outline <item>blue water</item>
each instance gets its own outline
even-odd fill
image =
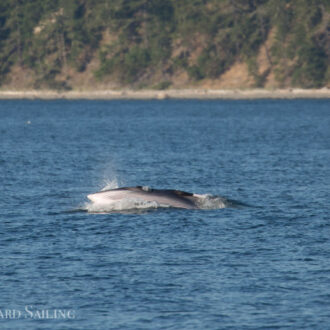
[[[330,102],[326,100],[190,101],[166,100],[156,101],[0,101],[0,329],[207,329],[327,329],[330,323],[330,200]],[[245,207],[208,210],[157,209],[149,212],[127,214],[96,214],[83,211],[87,202],[86,195],[112,184],[123,186],[146,185],[157,188],[179,189],[197,193],[223,196],[249,204]]]

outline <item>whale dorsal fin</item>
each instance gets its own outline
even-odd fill
[[[172,192],[179,196],[193,196],[193,193],[186,192],[184,191],[176,190],[172,190]]]

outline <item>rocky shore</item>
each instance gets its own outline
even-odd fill
[[[262,89],[230,90],[183,89],[155,90],[105,90],[83,91],[65,91],[39,90],[28,90],[20,91],[0,90],[0,99],[42,99],[46,100],[59,99],[68,99],[105,100],[128,99],[140,99],[144,100],[153,99],[226,99],[234,100],[247,99],[301,99],[305,98],[312,99],[324,98],[326,99],[330,98],[330,89],[325,87],[321,89],[278,89],[270,90]]]

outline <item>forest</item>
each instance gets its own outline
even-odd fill
[[[20,88],[70,90],[79,87],[79,80],[90,76],[88,88],[99,86],[164,89],[174,87],[201,86],[204,81],[220,81],[236,63],[244,64],[250,77],[249,84],[240,87],[319,88],[330,85],[330,0],[324,0],[96,0],[0,0],[0,88],[7,88],[15,78],[22,81]],[[259,57],[262,51],[265,59],[262,65]]]

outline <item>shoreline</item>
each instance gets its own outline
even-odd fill
[[[127,89],[119,90],[79,91],[64,91],[42,90],[28,90],[22,91],[4,90],[0,91],[0,100],[23,99],[58,100],[56,99],[78,100],[78,99],[87,100],[151,100],[156,99],[160,100],[167,99],[191,99],[210,100],[214,99],[225,100],[274,99],[326,99],[330,98],[330,89],[325,87],[321,89],[300,89],[296,88],[267,90],[268,89],[249,89],[243,90],[237,89],[233,90],[201,89],[179,89],[157,90],[131,90]]]

